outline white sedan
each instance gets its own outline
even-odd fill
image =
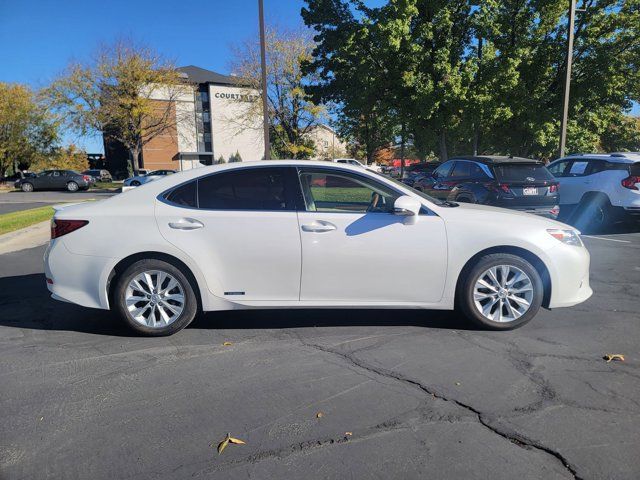
[[[481,327],[501,330],[515,328],[529,321],[543,305],[547,308],[568,307],[584,301],[593,293],[589,285],[589,255],[576,231],[565,224],[524,213],[478,205],[441,202],[383,176],[357,167],[306,161],[273,161],[224,164],[176,173],[109,199],[58,208],[52,222],[52,239],[45,255],[47,284],[54,298],[89,307],[115,310],[134,330],[147,335],[170,335],[187,326],[198,312],[258,308],[411,308],[459,310]]]
[[[149,182],[157,180],[165,176],[170,175],[176,173],[176,170],[156,170],[128,178],[123,182],[123,186],[128,187],[136,187]]]

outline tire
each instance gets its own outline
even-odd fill
[[[73,181],[69,181],[66,186],[67,190],[70,192],[75,192],[79,190],[79,186],[77,182]]]
[[[608,197],[601,195],[597,195],[582,199],[574,211],[570,218],[569,223],[574,226],[583,233],[605,233],[609,228],[613,221],[613,209]]]
[[[21,184],[21,190],[24,192],[29,193],[34,191],[34,188],[32,183],[27,182]]]
[[[177,267],[164,261],[155,259],[145,259],[136,262],[127,268],[118,278],[112,294],[113,307],[128,326],[137,332],[147,336],[166,336],[171,335],[181,330],[191,323],[198,311],[198,301],[192,285],[184,273]],[[148,276],[155,285],[149,289]],[[177,282],[175,287],[169,288],[173,281]],[[164,276],[159,289],[157,283]],[[141,298],[136,303],[131,303],[137,298]],[[168,300],[167,295],[174,297]]]
[[[496,330],[508,330],[520,327],[530,321],[537,313],[542,303],[544,293],[542,281],[538,272],[528,261],[516,255],[503,253],[487,254],[480,258],[469,268],[462,271],[464,276],[459,283],[459,288],[456,296],[458,307],[465,316],[475,324],[483,329]],[[506,288],[495,288],[495,295],[491,289],[482,287],[477,289],[478,281],[481,280],[490,285],[495,284],[487,273],[493,271],[498,284],[502,285],[502,267],[508,268]],[[510,286],[508,285],[517,275],[519,279]],[[476,300],[476,294],[480,296],[485,295],[485,299]],[[522,290],[528,287],[531,289],[515,293],[511,290]],[[486,308],[487,316],[480,311]],[[513,301],[514,297],[519,297],[520,301]],[[529,303],[527,308],[523,302]]]
[[[141,185],[142,184],[138,181],[132,181],[130,185],[136,187]]]
[[[475,203],[475,202],[465,195],[461,195],[455,199],[456,202],[463,203]]]

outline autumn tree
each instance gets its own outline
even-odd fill
[[[267,85],[267,95],[272,151],[276,158],[308,158],[314,155],[314,145],[308,134],[326,118],[325,109],[321,104],[314,102],[305,90],[305,85],[316,82],[316,78],[303,72],[302,66],[311,59],[311,53],[314,46],[312,39],[305,32],[276,29],[268,29],[266,33]],[[234,53],[235,58],[231,66],[238,79],[238,84],[247,90],[247,94],[261,89],[261,69],[259,43],[252,39],[236,47]],[[256,127],[254,119],[262,117],[262,102],[244,102],[246,111],[236,120],[239,130]]]
[[[192,89],[176,69],[173,64],[151,49],[135,45],[130,42],[122,41],[100,48],[91,64],[71,63],[64,74],[51,85],[47,92],[50,103],[65,121],[68,126],[81,134],[102,133],[119,142],[129,151],[131,164],[134,174],[138,175],[140,155],[144,146],[156,137],[169,134],[174,136],[179,123],[187,120],[186,113],[175,106],[180,99],[192,95]]]
[[[46,155],[51,151],[57,140],[57,125],[43,106],[38,102],[37,95],[30,89],[23,85],[0,82],[0,179],[11,168],[15,173],[20,169],[28,168],[33,161]]]

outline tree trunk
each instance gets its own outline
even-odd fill
[[[439,143],[440,155],[439,161],[444,162],[448,160],[447,146],[446,141],[446,133],[443,129],[440,133]]]
[[[129,159],[132,167],[134,177],[139,175],[139,156],[140,152],[139,148],[135,147],[129,149],[129,153],[130,157]]]

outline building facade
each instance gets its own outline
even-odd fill
[[[306,136],[313,141],[315,148],[315,155],[311,160],[332,160],[338,158],[344,158],[347,154],[347,145],[336,133],[332,128],[326,125],[317,125],[310,129]]]
[[[165,133],[154,138],[143,147],[140,167],[148,170],[165,169],[183,170],[225,161],[232,157],[244,160],[262,160],[264,156],[264,142],[261,115],[255,113],[261,110],[249,104],[260,101],[260,92],[242,87],[236,77],[223,75],[195,66],[178,67],[185,81],[185,90],[172,98],[171,114],[175,116],[175,126]],[[104,143],[107,168],[113,172],[127,169],[128,152],[105,133]],[[150,97],[156,102],[168,101],[160,89]]]

